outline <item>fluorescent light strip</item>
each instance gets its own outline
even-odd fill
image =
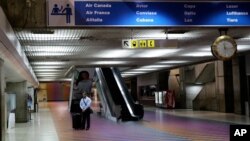
[[[53,69],[32,69],[36,72],[63,72],[67,70],[63,70]]]
[[[83,46],[25,46],[24,49],[25,47],[25,51],[29,51],[44,52],[78,52],[84,48]]]
[[[61,74],[36,74],[36,76],[56,76],[54,77],[58,76],[61,76]]]
[[[50,69],[63,68],[70,68],[67,66],[58,66],[54,65],[56,66],[32,66],[33,69]]]
[[[96,57],[105,58],[112,58],[116,57],[120,58],[129,57],[135,53],[134,50],[128,50],[120,49],[118,50],[109,50],[103,51],[99,53],[96,55],[95,55]]]
[[[138,74],[147,73],[145,72],[144,72],[140,71],[142,72],[134,71],[126,71],[128,72],[123,72],[123,74]]]
[[[135,74],[121,74],[122,77],[131,76],[137,75]]]
[[[57,62],[31,62],[32,65],[64,65],[68,63],[65,62],[61,62],[55,61]]]
[[[146,66],[141,67],[143,68],[162,68],[171,67],[171,65],[150,65]]]
[[[213,56],[211,52],[194,52],[190,53],[187,53],[182,55],[182,56],[191,57],[206,57],[207,56],[208,57]]]
[[[183,33],[179,34],[175,33],[177,34],[167,34],[166,38],[167,36],[167,39],[176,39],[185,37]]]
[[[134,56],[140,57],[144,57],[148,58],[153,57],[160,57],[168,55],[176,52],[180,50],[178,49],[156,49],[152,50],[154,49],[150,49],[148,50],[140,51],[142,52]]]
[[[163,32],[153,33],[152,32],[148,34],[144,34],[140,37],[137,38],[139,39],[166,39],[167,37],[166,33]]]
[[[135,69],[131,69],[134,71],[153,71],[158,69],[155,68],[139,68]]]
[[[53,79],[57,78],[61,78],[61,76],[38,76],[37,75],[38,79],[45,78],[53,78]]]
[[[158,63],[165,64],[176,64],[183,63],[187,63],[189,61],[179,60],[171,60],[167,61],[162,61]]]
[[[210,52],[211,51],[211,47],[206,47],[198,49],[203,52]]]
[[[33,40],[41,41],[45,41],[49,40],[47,41],[58,40],[78,40],[81,38],[77,37],[72,37],[59,35],[49,34],[34,34],[30,35],[26,35],[31,37],[28,38],[22,37],[19,38],[19,40],[28,40],[35,41]]]
[[[249,51],[250,49],[250,45],[238,45],[237,47],[238,51]]]
[[[128,74],[120,74],[123,76],[131,76],[136,74],[130,74],[132,73]]]
[[[78,52],[35,52],[37,53],[32,53],[26,55],[28,56],[70,56],[76,54],[78,54]]]
[[[97,65],[113,65],[118,64],[116,65],[123,64],[127,64],[127,61],[97,61],[90,64]]]
[[[37,75],[61,75],[61,72],[39,72],[37,73],[35,74]]]

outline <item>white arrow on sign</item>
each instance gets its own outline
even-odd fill
[[[131,45],[131,40],[127,39],[126,40],[122,40],[122,47],[125,48],[131,48],[130,43]]]

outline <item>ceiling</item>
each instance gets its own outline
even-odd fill
[[[77,68],[104,67],[108,66],[119,67],[121,70],[124,77],[134,76],[161,70],[176,68],[182,66],[201,62],[210,61],[216,59],[212,55],[210,47],[213,42],[220,34],[218,28],[195,28],[188,28],[132,28],[45,28],[25,29],[15,28],[15,33],[25,53],[28,58],[33,69],[39,81],[44,81],[67,80],[65,74],[73,65]],[[122,48],[122,39],[145,39],[168,40],[173,40],[178,44],[173,46],[161,46],[160,48],[150,49],[128,49]],[[238,45],[238,53],[243,53],[250,50],[250,28],[235,28],[229,28],[227,34],[235,38]],[[221,34],[225,34],[225,32],[221,32]]]
[[[79,68],[108,67],[112,66],[120,68],[124,77],[139,75],[156,71],[161,71],[167,69],[171,69],[193,64],[217,59],[212,56],[210,47],[213,42],[220,34],[220,33],[217,27],[156,27],[125,28],[113,27],[65,27],[61,28],[57,27],[54,28],[47,25],[46,4],[47,0],[33,1],[22,0],[16,1],[12,0],[11,2],[4,1],[0,1],[0,5],[4,9],[10,23],[13,28],[18,39],[39,81],[68,80],[67,73],[69,69],[74,67]],[[128,49],[122,48],[122,39],[143,39],[172,40],[177,44],[170,46],[163,46],[153,49]],[[238,55],[242,53],[247,53],[250,49],[250,28],[244,27],[229,27],[227,34],[235,38],[238,45]],[[11,81],[18,77],[8,72],[13,68],[9,67],[6,74]],[[164,0],[167,1],[184,1],[182,0]],[[219,0],[223,2],[228,0]],[[221,32],[222,35],[227,33]],[[13,67],[13,64],[8,65]]]

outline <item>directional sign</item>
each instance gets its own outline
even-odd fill
[[[131,46],[130,47],[131,41],[132,40],[122,40],[122,47],[125,48],[130,48]]]
[[[141,49],[142,48],[146,48],[147,46],[146,42],[148,41],[144,40],[139,40],[140,44],[139,43]]]
[[[145,48],[143,49],[152,48],[177,48],[178,44],[178,40],[166,40],[168,39],[160,40],[155,40],[151,39],[143,40],[135,39],[137,40],[125,39],[123,40],[122,41],[122,47],[125,48]]]
[[[155,46],[155,40],[148,40],[147,42],[148,44],[146,45],[150,48],[154,48]]]
[[[131,47],[134,48],[138,48],[138,40],[132,40],[131,43]]]

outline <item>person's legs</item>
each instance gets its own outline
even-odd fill
[[[90,114],[88,112],[86,115],[87,126],[86,130],[89,130],[90,126]]]
[[[86,113],[83,112],[82,114],[81,125],[81,129],[85,129],[85,125],[86,117]]]

